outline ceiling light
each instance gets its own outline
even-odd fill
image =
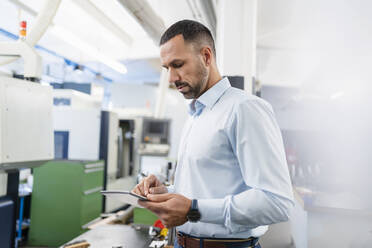
[[[118,72],[123,74],[127,73],[127,69],[125,65],[117,61],[102,53],[96,48],[92,46],[75,35],[66,29],[59,26],[54,25],[50,27],[50,31],[51,31],[53,35],[59,38],[65,42],[77,48],[88,55],[102,63],[108,66]]]

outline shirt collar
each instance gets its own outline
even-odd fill
[[[195,115],[200,115],[205,106],[211,109],[227,89],[231,87],[231,85],[227,77],[225,77],[218,82],[213,86],[201,95],[198,99],[194,99],[189,105],[189,114],[192,115],[197,114]]]

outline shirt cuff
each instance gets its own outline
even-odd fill
[[[224,222],[224,204],[225,200],[223,199],[198,199],[198,208],[201,215],[201,217],[200,221],[202,222],[218,224],[223,224]]]
[[[166,186],[168,193],[174,193],[175,189],[174,190],[174,185],[168,185],[170,186]]]

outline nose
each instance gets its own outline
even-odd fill
[[[179,75],[175,69],[171,68],[169,70],[169,83],[171,84],[181,80],[180,76]]]

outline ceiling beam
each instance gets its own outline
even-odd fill
[[[155,12],[146,0],[118,0],[119,3],[131,14],[147,33],[152,40],[153,40],[156,45],[158,45],[162,34],[165,30],[165,26],[163,21]]]
[[[74,0],[73,3],[75,4],[82,10],[88,14],[94,19],[96,20],[107,29],[127,45],[129,46],[133,43],[132,37],[123,30],[115,23],[103,12],[99,9],[89,0]]]

